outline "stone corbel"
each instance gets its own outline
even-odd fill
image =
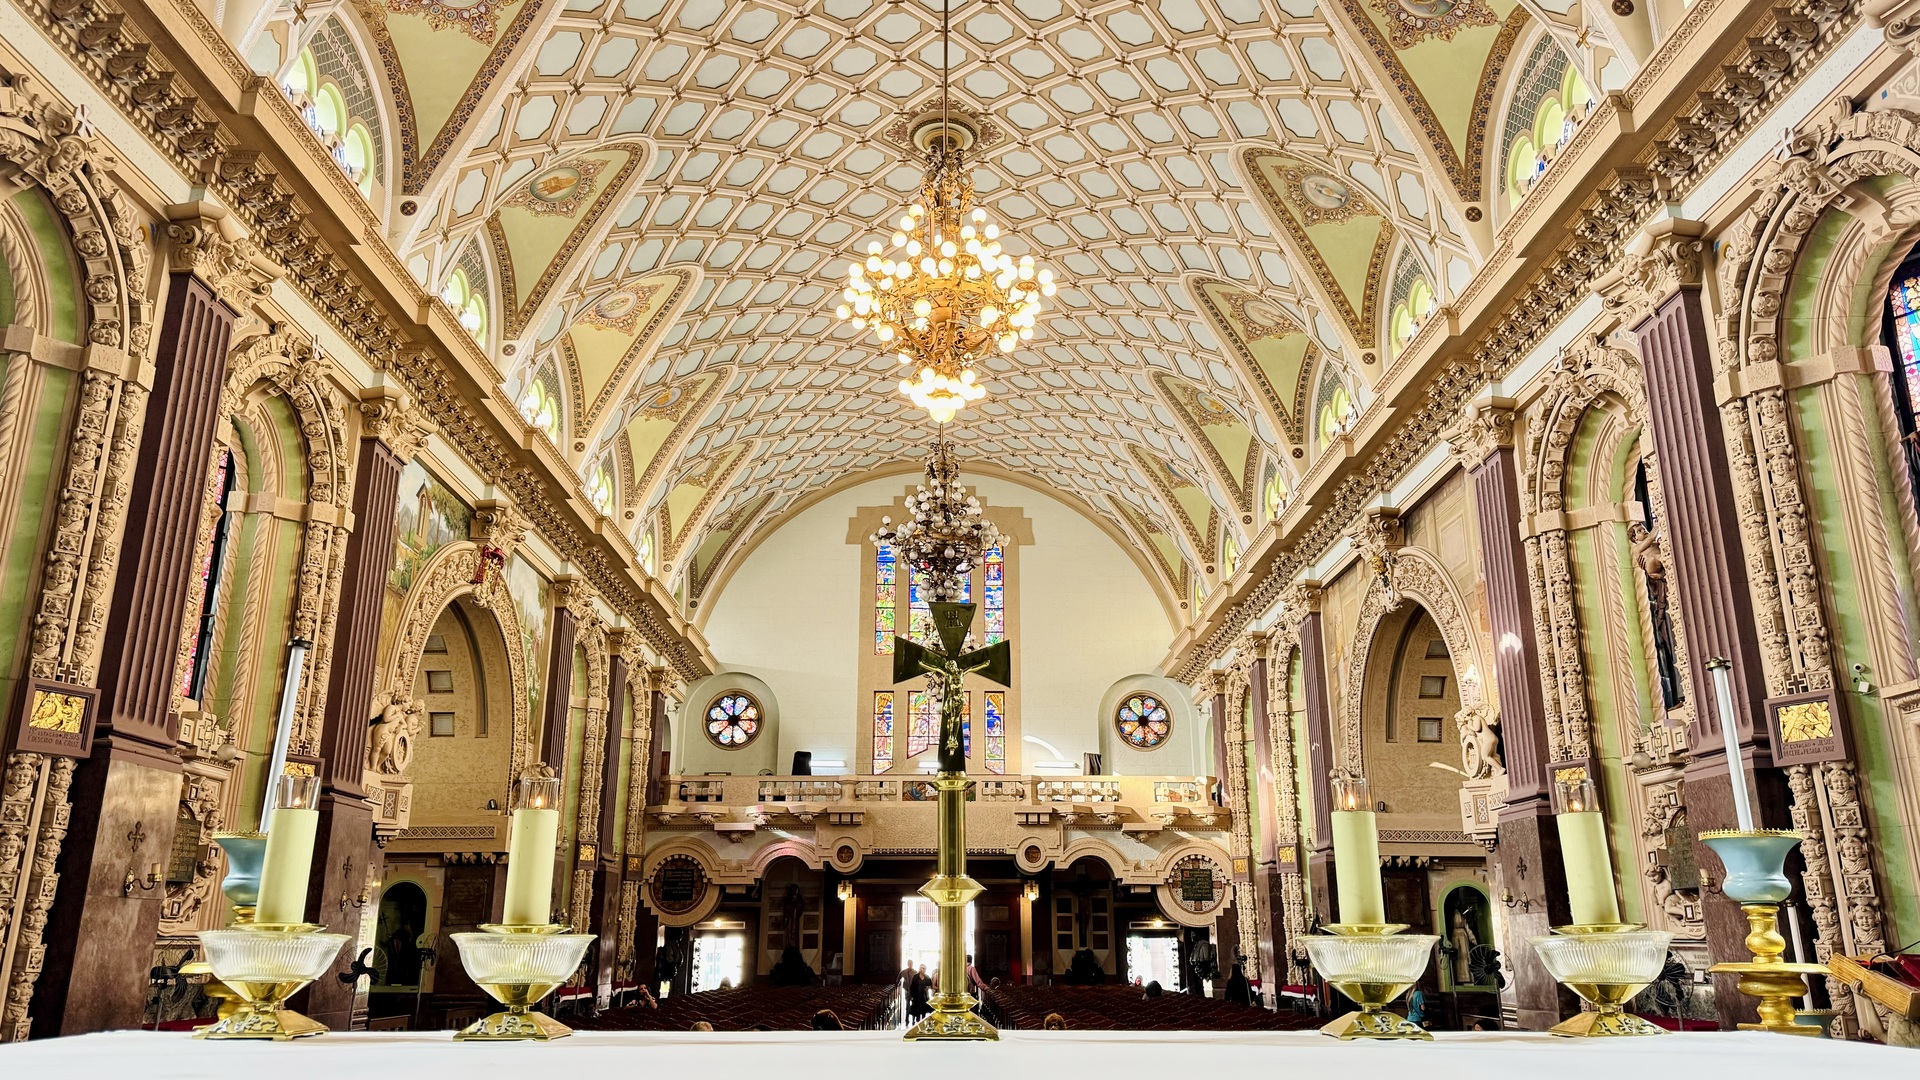
[[[1514,402],[1510,398],[1486,396],[1466,406],[1461,417],[1442,434],[1452,452],[1465,468],[1475,468],[1487,460],[1497,449],[1512,448],[1515,426]]]
[[[253,301],[268,296],[272,282],[283,276],[281,268],[269,259],[227,208],[205,201],[174,205],[166,208],[169,268],[174,273],[189,273],[205,282],[236,314],[248,314]]]
[[[368,389],[361,394],[362,436],[379,439],[403,462],[411,459],[436,430],[423,411],[409,402],[399,390],[390,386],[376,386]]]
[[[524,540],[529,527],[527,522],[508,501],[495,498],[476,501],[470,529],[470,538],[485,551],[496,552],[501,562],[512,555]]]
[[[1400,598],[1396,577],[1396,567],[1399,549],[1405,546],[1405,537],[1399,509],[1390,507],[1367,508],[1356,520],[1348,533],[1348,537],[1372,578],[1372,586],[1385,590],[1388,611],[1398,608]]]

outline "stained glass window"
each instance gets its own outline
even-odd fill
[[[893,639],[896,632],[895,614],[896,576],[896,559],[890,544],[879,544],[876,553],[876,561],[874,625],[876,654],[891,654],[893,650]]]
[[[1889,298],[1888,335],[1894,339],[1900,366],[1900,377],[1894,381],[1893,395],[1899,437],[1910,479],[1920,485],[1920,423],[1916,423],[1916,406],[1920,406],[1920,261],[1909,254],[1909,261],[1896,272]]]
[[[909,590],[909,612],[910,616],[908,637],[917,642],[927,642],[933,639],[933,629],[929,604],[932,594],[923,571],[913,570],[910,575]]]
[[[741,749],[751,742],[759,733],[762,713],[758,702],[745,692],[727,692],[714,700],[706,713],[706,733],[710,741],[725,749]]]
[[[972,713],[971,707],[972,699],[972,691],[963,692],[962,716],[963,756],[970,759],[972,755],[972,731],[971,727]]]
[[[1001,549],[996,546],[987,550],[982,561],[983,589],[986,644],[995,644],[1005,639],[1005,606],[1004,557]]]
[[[938,695],[931,691],[922,689],[913,691],[910,696],[911,719],[907,742],[907,757],[911,758],[923,753],[933,746],[938,739],[939,719]]]
[[[1151,750],[1163,744],[1170,734],[1170,715],[1165,706],[1152,695],[1134,694],[1124,699],[1116,713],[1116,725],[1120,734],[1130,745],[1143,750]]]
[[[233,459],[230,449],[221,447],[215,453],[215,474],[211,484],[221,507],[209,524],[205,545],[205,555],[200,574],[203,592],[199,626],[189,646],[190,650],[179,693],[199,701],[204,692],[219,601],[219,590],[229,520],[225,505],[234,485]]]
[[[991,690],[985,692],[983,696],[985,739],[985,768],[988,773],[1005,774],[1007,767],[1005,716],[1006,691]]]
[[[893,721],[895,693],[891,690],[874,692],[873,729],[873,773],[882,773],[890,769],[893,758]]]

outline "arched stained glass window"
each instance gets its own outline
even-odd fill
[[[559,439],[559,406],[544,380],[536,376],[530,380],[526,388],[522,392],[518,403],[521,414],[526,421],[544,433],[557,444]]]
[[[876,552],[875,601],[874,612],[875,654],[891,655],[894,649],[893,641],[896,631],[895,615],[896,559],[891,544],[878,544]],[[878,738],[878,716],[876,712],[876,738]],[[889,730],[891,726],[891,710],[889,705]]]
[[[913,691],[910,696],[910,726],[907,739],[907,757],[914,757],[932,748],[938,738],[939,720],[939,707],[937,695],[927,689]]]
[[[1285,478],[1277,468],[1270,471],[1267,478],[1263,495],[1263,501],[1266,517],[1271,520],[1278,517],[1285,505],[1289,493]]]
[[[709,740],[724,749],[735,750],[742,749],[756,738],[761,728],[762,714],[760,705],[751,695],[738,691],[731,691],[717,698],[710,704],[706,714],[705,730]]]
[[[986,552],[982,561],[983,591],[984,597],[983,612],[985,623],[986,644],[995,644],[1005,639],[1005,607],[1004,558],[1000,548],[996,545]]]
[[[1152,750],[1163,744],[1170,735],[1171,721],[1169,711],[1155,696],[1144,694],[1133,694],[1123,700],[1116,713],[1115,720],[1117,731],[1131,746],[1143,750]]]

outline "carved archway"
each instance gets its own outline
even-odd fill
[[[1626,350],[1600,343],[1589,343],[1566,354],[1530,416],[1522,505],[1535,524],[1535,532],[1523,540],[1529,561],[1537,646],[1543,661],[1540,673],[1550,754],[1554,761],[1582,759],[1593,754],[1585,656],[1585,631],[1576,599],[1566,511],[1569,466],[1583,426],[1602,415],[1623,428],[1644,430],[1646,422],[1644,388],[1638,360]],[[1656,461],[1650,451],[1645,457],[1656,522],[1666,520]],[[1685,673],[1685,639],[1677,610],[1671,610],[1677,666]],[[1664,528],[1658,528],[1651,539],[1665,565],[1673,565]]]
[[[500,572],[489,570],[481,586],[473,583],[482,562],[480,546],[472,541],[457,541],[437,550],[418,571],[413,585],[403,601],[387,663],[373,700],[365,703],[366,716],[376,716],[390,703],[410,701],[428,634],[449,602],[470,596],[475,606],[490,613],[504,640],[512,702],[513,734],[510,776],[520,776],[531,761],[528,679],[517,611]]]
[[[148,394],[145,385],[121,376],[137,367],[129,360],[147,355],[152,331],[148,307],[148,243],[143,226],[131,218],[103,165],[105,153],[84,117],[38,95],[27,75],[14,75],[0,98],[0,202],[33,187],[44,191],[72,252],[79,281],[78,342],[85,359],[77,382],[70,438],[49,482],[52,534],[45,541],[38,582],[14,582],[15,589],[34,589],[24,673],[38,677],[65,677],[89,686],[95,682],[136,452]],[[8,756],[0,792],[0,850],[12,853],[0,866],[0,955],[15,958],[0,965],[0,1030],[12,1031],[26,1024],[41,963],[43,935],[59,878],[56,870],[66,830],[74,759],[19,753]],[[45,286],[14,293],[44,301],[16,314],[16,321],[50,317]],[[167,228],[175,247],[197,248],[191,222]],[[42,346],[60,340],[43,325],[24,354],[43,362]],[[22,387],[28,364],[8,364],[7,388]],[[10,268],[29,248],[16,243],[6,252]]]
[[[1485,661],[1478,638],[1466,621],[1465,606],[1436,556],[1419,547],[1408,546],[1397,549],[1393,573],[1395,582],[1404,599],[1418,603],[1432,616],[1454,660],[1462,709],[1497,704],[1490,699],[1490,668]],[[1364,768],[1362,706],[1367,674],[1383,620],[1391,613],[1385,591],[1377,579],[1371,583],[1356,623],[1354,639],[1357,645],[1348,660],[1341,720],[1341,766],[1351,769]]]
[[[1920,190],[1875,184],[1883,176],[1909,181],[1920,175],[1920,116],[1894,109],[1855,113],[1844,102],[1787,144],[1788,155],[1770,164],[1756,200],[1720,252],[1723,311],[1717,362],[1735,377],[1736,395],[1721,405],[1744,547],[1756,570],[1749,577],[1769,693],[1831,688],[1835,681],[1832,633],[1796,425],[1784,371],[1807,361],[1831,362],[1836,377],[1848,370],[1874,377],[1873,367],[1842,368],[1846,354],[1870,355],[1861,336],[1879,322],[1860,307],[1885,295],[1886,276],[1920,229]],[[1821,951],[1876,951],[1884,947],[1884,916],[1856,763],[1847,760],[1788,767],[1794,826],[1803,835],[1806,887]],[[1877,617],[1907,584],[1888,579],[1893,545],[1913,551],[1914,535],[1889,536],[1879,515],[1842,508],[1859,549],[1852,560],[1869,577],[1860,593]],[[1862,444],[1867,407],[1884,419],[1893,415],[1890,389],[1882,376],[1870,394],[1831,394],[1834,463],[1852,469],[1882,450]],[[1810,356],[1787,356],[1788,296],[1815,250],[1826,252],[1811,299]],[[1875,654],[1912,669],[1913,658],[1905,649],[1881,646]],[[1836,1007],[1847,1013],[1854,1002],[1832,982]],[[1914,778],[1907,776],[1902,793],[1912,806]],[[1903,470],[1893,469],[1895,488],[1907,488]]]

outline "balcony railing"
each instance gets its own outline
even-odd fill
[[[649,808],[649,814],[664,825],[749,828],[778,818],[810,823],[818,816],[849,822],[881,806],[933,802],[936,792],[930,775],[849,775],[819,777],[708,775],[671,777],[663,786],[666,800]],[[1152,830],[1180,822],[1184,828],[1225,829],[1228,818],[1225,809],[1212,802],[1213,781],[1207,777],[1128,776],[1055,777],[1043,776],[976,777],[971,800],[1011,810],[1019,820],[1036,824],[1052,818],[1063,823]]]

